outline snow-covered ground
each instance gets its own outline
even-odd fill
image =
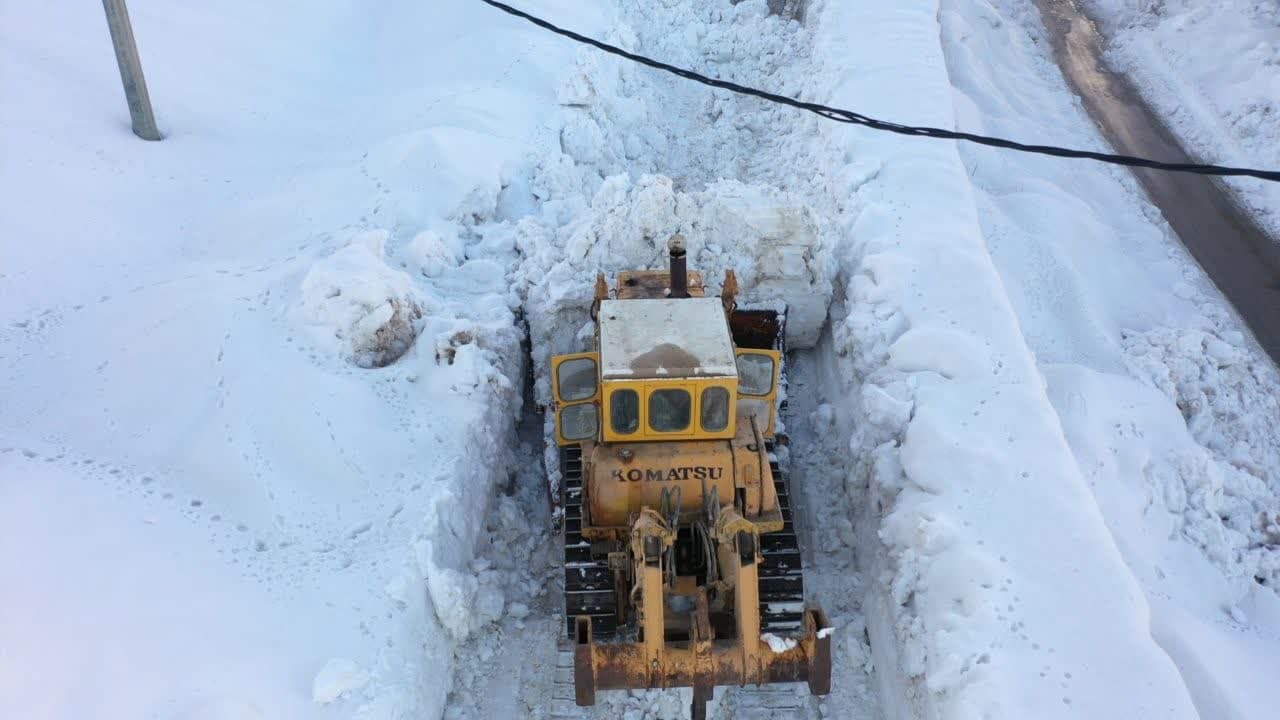
[[[0,610],[0,716],[31,718],[185,718],[436,717],[451,686],[454,642],[503,611],[503,578],[470,565],[483,514],[512,466],[508,440],[520,406],[523,353],[503,256],[492,258],[438,227],[445,216],[464,212],[474,192],[498,187],[504,163],[522,156],[573,50],[529,28],[503,24],[478,3],[401,0],[369,8],[348,2],[229,2],[206,7],[136,0],[130,9],[165,141],[147,145],[132,136],[100,4],[0,5],[0,67],[7,98],[0,106],[0,396]],[[578,2],[530,2],[593,30],[599,14]]]
[[[1107,61],[1132,81],[1193,154],[1204,161],[1272,169],[1280,166],[1280,6],[1272,0],[1216,0],[1210,4],[1195,0],[1080,0],[1083,7],[1097,20],[1109,42]],[[1249,179],[1234,179],[1227,181],[1242,202],[1280,243],[1280,185]]]
[[[147,145],[130,135],[100,8],[6,4],[0,12],[0,67],[18,96],[0,107],[1,224],[0,345],[0,575],[0,695],[0,716],[44,718],[540,718],[559,713],[557,548],[541,446],[547,356],[581,347],[595,272],[659,265],[668,234],[685,233],[693,266],[716,288],[725,268],[766,298],[778,263],[803,271],[818,319],[830,295],[830,317],[815,347],[794,353],[786,423],[810,592],[836,623],[834,695],[819,701],[784,687],[789,716],[873,718],[1089,717],[1266,718],[1266,682],[1280,664],[1279,380],[1130,178],[1116,169],[875,134],[689,84],[570,45],[470,0],[258,4],[238,1],[204,9],[137,0],[130,7],[166,141]],[[715,75],[892,119],[1103,147],[1056,70],[1034,5],[1014,0],[847,2],[522,0],[522,6],[579,31]],[[687,693],[605,694],[595,717],[679,717]],[[780,698],[725,689],[712,713],[743,718]],[[793,239],[781,257],[760,251],[762,237]]]

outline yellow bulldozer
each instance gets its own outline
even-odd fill
[[[783,355],[785,312],[778,309],[739,309],[736,301],[737,281],[729,270],[720,297],[707,297],[700,273],[687,271],[684,240],[676,235],[669,244],[670,270],[621,272],[612,291],[601,274],[597,277],[594,303],[595,349],[552,357],[554,408],[562,477],[566,645],[571,646],[574,698],[579,706],[593,705],[600,690],[692,687],[692,717],[703,718],[715,687],[806,681],[813,694],[829,693],[831,668],[830,628],[822,609],[804,605],[801,557],[792,522],[787,484],[774,455],[777,402]]]

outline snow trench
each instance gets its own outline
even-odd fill
[[[816,237],[805,260],[817,288],[831,287],[832,305],[826,331],[815,349],[796,357],[801,379],[792,394],[796,442],[793,460],[812,481],[805,498],[841,497],[835,506],[853,518],[807,509],[809,556],[822,555],[814,567],[837,576],[841,556],[861,570],[842,583],[815,573],[816,600],[841,609],[836,686],[864,716],[919,717],[1194,716],[1182,679],[1147,630],[1148,609],[1086,485],[987,245],[964,164],[954,146],[863,135],[755,101],[714,93],[585,51],[558,93],[561,107],[526,166],[483,194],[449,229],[474,249],[513,256],[508,275],[530,334],[535,404],[549,401],[546,366],[550,354],[579,350],[590,333],[588,310],[595,273],[662,265],[665,238],[679,231],[690,240],[690,262],[715,290],[723,270],[732,266],[749,289],[764,267],[752,252],[760,227],[741,222],[744,209],[765,207]],[[725,77],[888,116],[949,126],[955,117],[920,99],[952,95],[932,2],[886,7],[812,3],[798,20],[769,13],[767,2],[711,4],[673,1],[658,4],[622,1],[605,37],[612,42]],[[667,699],[627,695],[619,709],[662,714]],[[1108,690],[1120,677],[1139,678],[1122,697]],[[451,712],[465,717],[477,711],[463,700]],[[484,673],[471,671],[468,688],[482,687]],[[874,666],[876,691],[860,676]],[[548,641],[546,628],[523,633]]]
[[[509,174],[492,194],[493,206],[459,219],[454,233],[473,238],[476,245],[514,252],[510,282],[521,297],[520,311],[531,337],[534,404],[549,403],[548,360],[552,354],[581,350],[591,338],[589,310],[596,273],[665,266],[666,240],[677,231],[687,238],[691,268],[702,273],[711,291],[718,292],[725,270],[734,269],[747,297],[765,303],[784,295],[792,305],[791,329],[804,328],[797,345],[812,344],[824,325],[834,272],[831,220],[811,181],[796,172],[795,158],[809,158],[816,121],[793,123],[791,113],[766,104],[702,89],[585,51],[557,94],[561,106],[525,167]],[[792,12],[772,13],[764,0],[737,3],[668,2],[659,4],[623,1],[605,35],[610,41],[745,82],[765,82],[793,94],[809,92],[808,56],[811,37]],[[858,717],[879,717],[868,681],[858,598],[861,579],[849,576],[852,534],[846,531],[835,544],[823,540],[826,553],[843,559],[831,565],[828,604],[848,635],[837,660],[835,708]],[[469,671],[457,678],[459,694],[449,712],[458,717],[483,717],[515,704],[550,707],[550,678],[522,678],[515,699],[478,692],[495,684],[489,671]],[[596,711],[600,716],[673,717],[687,711],[688,693],[607,693]],[[563,622],[556,602],[539,600],[549,622],[527,619],[518,631],[502,625],[504,644],[516,643],[546,666]],[[728,689],[719,695],[712,711],[716,717],[747,716],[760,700]],[[797,717],[811,717],[829,706],[785,687],[786,704]],[[553,493],[557,479],[553,447],[546,462]],[[554,549],[553,534],[535,540]],[[781,275],[802,279],[790,287]]]
[[[1196,716],[1186,683],[1151,634],[1151,609],[1080,465],[1078,425],[1064,426],[1061,373],[1040,363],[1047,326],[1028,313],[999,228],[986,214],[1009,209],[1006,187],[973,187],[973,166],[989,162],[1019,178],[1023,168],[944,143],[871,135],[751,99],[716,92],[583,50],[557,90],[558,110],[537,133],[527,160],[479,183],[446,219],[411,237],[358,236],[306,276],[291,320],[311,328],[313,343],[354,363],[408,376],[426,359],[474,386],[486,413],[388,594],[416,623],[427,657],[449,657],[444,667],[409,666],[397,692],[422,685],[412,701],[365,690],[369,717],[408,706],[459,718],[553,714],[559,627],[555,538],[544,500],[557,484],[554,449],[544,445],[550,355],[581,350],[591,338],[590,306],[595,273],[663,266],[668,236],[683,233],[691,263],[715,293],[727,268],[760,300],[784,299],[810,319],[809,347],[793,353],[787,414],[811,594],[837,623],[834,695],[822,701],[798,695],[787,711],[798,717],[917,718]],[[607,41],[731,80],[913,123],[950,126],[971,106],[977,115],[999,109],[979,70],[956,71],[971,39],[998,37],[1005,18],[985,4],[938,0],[884,4],[620,0],[604,12]],[[1152,359],[1182,341],[1157,326],[1135,323],[1123,353],[1085,343],[1080,353],[1113,369],[1135,368],[1180,398],[1207,391],[1188,377],[1227,369],[1236,382],[1212,385],[1216,399],[1249,382],[1241,363],[1189,368],[1194,348],[1167,362]],[[668,717],[684,712],[688,694],[649,692],[605,695],[595,716]],[[719,693],[713,715],[734,718],[754,707],[750,692]],[[1247,431],[1243,463],[1269,463],[1262,430]],[[1204,397],[1202,418],[1231,414],[1233,406]],[[1233,352],[1217,330],[1198,338],[1199,347]],[[782,265],[805,279],[798,287],[773,282]],[[354,677],[339,664],[329,674],[338,685]],[[1275,572],[1258,552],[1250,572]],[[783,238],[781,256],[760,249]]]
[[[815,481],[813,498],[837,494],[846,517],[808,509],[810,542],[823,555],[855,559],[860,572],[841,584],[818,575],[816,600],[845,609],[835,686],[851,692],[858,714],[919,718],[1195,715],[1181,678],[1148,632],[1148,608],[1088,490],[983,236],[965,166],[953,145],[860,134],[752,100],[704,90],[585,51],[558,94],[562,108],[528,165],[493,192],[493,206],[459,220],[458,231],[517,254],[510,276],[531,335],[536,402],[547,402],[546,369],[549,355],[581,349],[591,330],[587,314],[595,272],[662,266],[664,240],[677,230],[690,239],[690,267],[703,271],[713,291],[727,266],[749,282],[760,270],[749,229],[740,224],[741,197],[796,217],[818,237],[808,261],[818,286],[831,282],[832,304],[826,332],[816,348],[797,359],[807,375],[797,387],[797,436],[847,437],[845,444],[810,442],[835,477]],[[767,2],[712,4],[672,1],[658,4],[623,1],[605,39],[673,62],[781,92],[922,123],[953,125],[954,117],[931,98],[952,96],[938,33],[936,3],[855,6],[812,2],[798,20],[770,14]],[[1122,677],[1136,679],[1122,697],[1109,690]],[[813,464],[797,442],[792,461]],[[840,565],[826,557],[818,566],[836,574]],[[842,592],[859,596],[853,603],[833,598]],[[876,692],[863,674],[874,667]]]

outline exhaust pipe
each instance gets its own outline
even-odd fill
[[[689,298],[688,294],[685,239],[679,233],[671,237],[668,244],[670,256],[670,286],[668,292],[668,298]]]

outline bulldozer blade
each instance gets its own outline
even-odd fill
[[[821,609],[811,609],[805,614],[804,635],[792,646],[778,653],[764,643],[755,657],[747,658],[741,643],[734,639],[684,643],[665,643],[659,660],[647,663],[644,644],[628,642],[596,643],[591,639],[589,617],[578,617],[574,665],[578,702],[583,705],[593,704],[596,692],[604,690],[695,687],[695,709],[699,698],[710,699],[713,686],[738,686],[806,682],[813,694],[829,694],[831,679],[830,628]]]

